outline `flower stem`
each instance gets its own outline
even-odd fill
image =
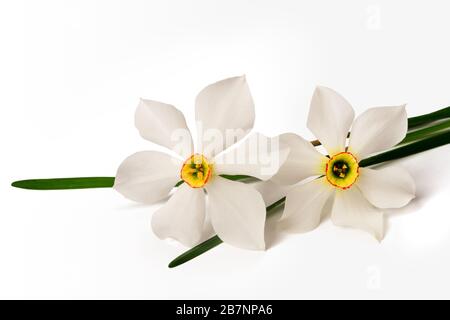
[[[422,139],[426,137],[430,136],[436,133],[444,132],[446,130],[450,130],[450,120],[445,120],[445,121],[438,123],[438,124],[422,128],[416,130],[412,130],[408,132],[405,138],[401,141],[399,145]]]
[[[407,144],[399,146],[393,149],[365,159],[360,162],[360,166],[365,167],[382,163],[383,162],[398,159],[438,147],[450,143],[450,129],[444,132],[438,133],[430,137],[426,138]],[[222,243],[222,241],[217,235],[188,250],[169,263],[169,268],[173,268],[182,264],[200,255]],[[267,216],[269,216],[273,213],[273,209],[284,204],[285,197],[282,198],[266,208]]]

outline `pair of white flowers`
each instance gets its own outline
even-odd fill
[[[359,228],[369,232],[380,240],[383,236],[383,208],[400,208],[414,198],[415,186],[411,176],[401,168],[393,167],[377,170],[359,167],[359,162],[370,155],[388,149],[401,141],[407,133],[407,118],[405,106],[370,108],[354,120],[354,111],[350,104],[333,90],[319,86],[314,93],[307,122],[308,127],[326,149],[327,155],[321,154],[308,142],[296,134],[289,133],[273,138],[280,140],[277,157],[277,166],[270,172],[263,173],[262,164],[238,161],[231,163],[222,159],[231,151],[229,147],[243,138],[252,129],[255,116],[253,101],[245,77],[241,76],[223,80],[208,86],[198,94],[195,105],[196,123],[202,126],[201,130],[211,129],[225,136],[227,130],[238,130],[242,133],[234,140],[228,139],[221,144],[212,146],[212,139],[200,136],[200,147],[194,150],[192,139],[188,133],[188,148],[179,148],[174,138],[174,131],[189,132],[184,116],[175,106],[149,100],[141,100],[135,115],[135,124],[143,138],[179,153],[179,158],[155,151],[145,151],[136,153],[124,160],[117,172],[114,188],[130,200],[146,203],[154,203],[170,197],[166,204],[154,213],[152,220],[153,231],[159,238],[173,238],[188,246],[198,244],[211,227],[224,242],[238,247],[250,249],[265,249],[264,228],[266,216],[266,204],[263,197],[252,185],[226,179],[223,174],[235,174],[249,175],[281,185],[289,185],[284,212],[280,221],[289,229],[301,232],[309,231],[318,226],[326,208],[331,208],[331,220],[338,226]],[[247,148],[245,140],[238,148]],[[185,182],[174,187],[180,181]]]

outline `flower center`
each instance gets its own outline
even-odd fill
[[[194,154],[185,161],[182,166],[180,175],[182,180],[186,183],[193,188],[200,188],[204,186],[209,180],[212,173],[212,165],[203,155],[199,154]]]
[[[345,190],[351,187],[359,176],[359,167],[358,162],[354,155],[348,152],[342,152],[337,154],[330,158],[326,166],[325,174],[328,182],[334,186]]]

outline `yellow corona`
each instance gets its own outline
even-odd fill
[[[331,157],[328,161],[326,165],[325,172],[326,178],[329,183],[336,187],[344,190],[350,188],[355,182],[359,175],[359,168],[358,161],[352,153],[348,152],[341,152]]]
[[[182,180],[186,183],[193,188],[202,188],[210,180],[212,173],[213,168],[212,164],[208,162],[207,158],[200,154],[194,154],[185,161],[182,166],[180,175]]]

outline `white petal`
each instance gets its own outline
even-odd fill
[[[282,225],[285,229],[297,232],[306,232],[315,229],[320,223],[323,209],[327,201],[333,196],[335,191],[332,187],[328,186],[324,178],[321,178],[296,186],[287,193],[285,207],[281,220]]]
[[[206,187],[208,194],[208,210],[214,230],[223,241],[237,247],[248,249],[262,250],[265,248],[264,233],[264,229],[266,214],[265,205],[262,197],[255,189],[248,185],[241,183],[232,181],[216,176]]]
[[[287,159],[281,167],[276,175],[272,177],[272,181],[281,184],[289,184],[289,185],[297,183],[309,177],[324,174],[324,169],[322,165],[326,163],[327,158],[315,149],[312,144],[296,134],[290,133],[286,133],[279,136],[281,145],[288,147],[290,151]]]
[[[199,137],[199,142],[201,145],[201,152],[208,157],[212,157],[244,137],[253,127],[255,116],[254,104],[244,75],[223,80],[210,85],[203,89],[198,95],[196,99],[196,117]]]
[[[267,180],[277,173],[281,165],[285,162],[289,152],[288,147],[281,148],[278,137],[270,138],[258,133],[253,133],[240,144],[237,147],[220,154],[214,160],[214,167],[217,174],[244,175],[248,175],[263,180]]]
[[[292,186],[280,185],[269,180],[270,181],[258,181],[248,184],[251,186],[261,194],[265,203],[266,207],[273,204],[282,198],[285,197],[288,191],[292,189]]]
[[[155,234],[161,239],[172,238],[177,240],[183,244],[189,246],[194,246],[201,240],[205,219],[205,197],[204,190],[200,188],[192,188],[186,184],[182,184],[165,205],[155,212],[152,218],[152,228]]]
[[[389,167],[377,170],[366,168],[360,168],[360,175],[356,183],[357,187],[361,190],[366,199],[370,201],[375,206],[379,208],[399,208],[404,206],[410,202],[415,196],[415,183],[408,171],[400,167]]]
[[[186,123],[184,116],[178,109],[171,105],[155,101],[141,99],[135,114],[135,125],[143,138],[172,150],[179,154],[185,159],[193,153],[193,144],[191,135]]]
[[[167,197],[169,193],[174,186],[180,179],[179,171],[182,164],[181,161],[161,152],[151,151],[142,151],[134,154],[125,159],[118,168],[114,184],[116,190],[127,198],[138,202],[147,203],[154,203]]]
[[[368,232],[374,236],[377,240],[381,240],[383,237],[384,222],[383,221],[383,213],[378,209],[373,206],[365,199],[360,190],[356,187],[353,187],[347,190],[337,190],[333,206],[331,218],[334,224],[338,226],[357,228]]]
[[[308,129],[309,128],[331,155],[344,151],[346,139],[349,130],[354,118],[354,111],[350,104],[340,95],[331,89],[324,87],[317,87],[312,98],[307,124]]]
[[[382,107],[370,108],[356,118],[351,130],[351,134],[349,142],[349,151],[353,153],[360,160],[364,159],[370,154],[382,151],[394,146],[404,139],[407,132],[407,117],[405,105],[396,107]]]

